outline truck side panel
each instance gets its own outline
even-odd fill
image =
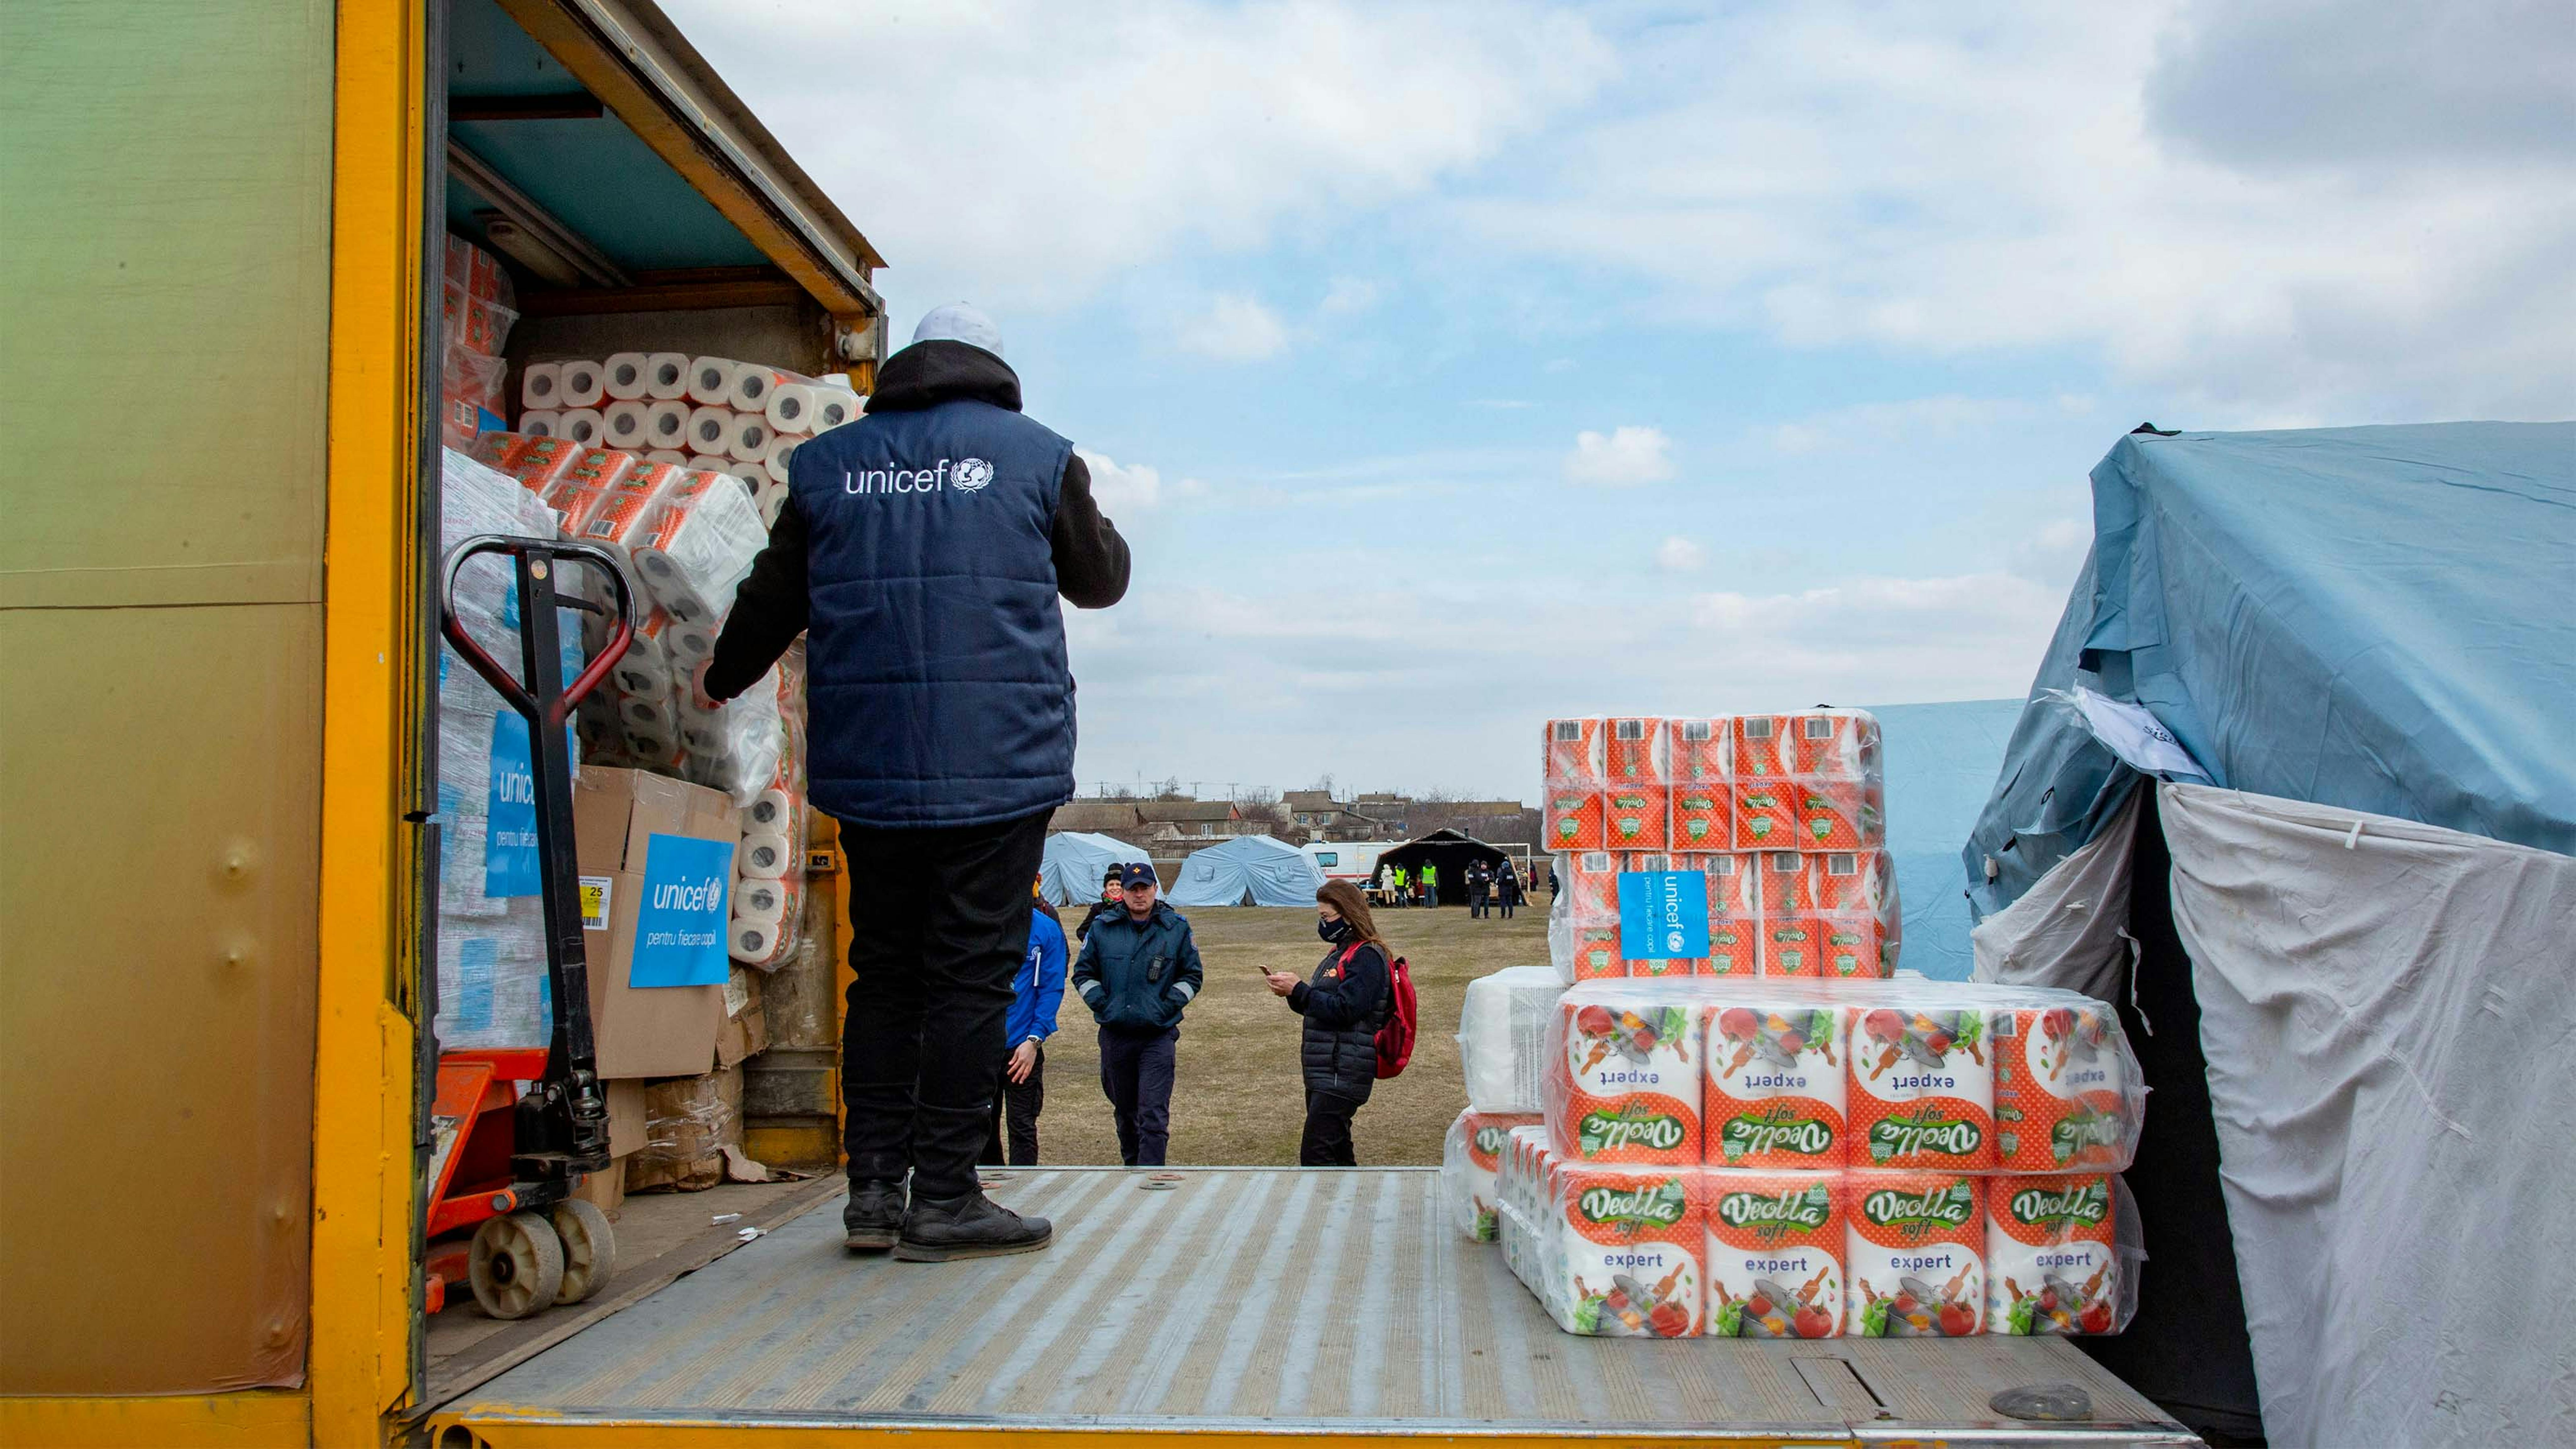
[[[306,1365],[314,1037],[333,36],[332,7],[268,0],[218,7],[32,1],[11,7],[0,62],[0,132],[8,135],[0,262],[0,417],[13,441],[0,553],[0,652],[10,670],[0,731],[0,1152],[23,1179],[0,1199],[0,1394],[173,1394],[301,1383]]]

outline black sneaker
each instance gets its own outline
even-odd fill
[[[1045,1249],[1052,1240],[1052,1227],[1046,1218],[1024,1217],[994,1203],[978,1191],[954,1198],[915,1198],[904,1217],[893,1255],[897,1261],[935,1262],[1023,1253]]]
[[[843,1215],[848,1250],[865,1252],[882,1251],[895,1247],[905,1221],[906,1199],[902,1180],[873,1179],[852,1182]]]

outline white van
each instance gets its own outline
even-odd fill
[[[1365,889],[1370,887],[1380,856],[1385,852],[1396,848],[1405,842],[1313,842],[1300,847],[1302,853],[1315,863],[1327,880],[1347,880]]]

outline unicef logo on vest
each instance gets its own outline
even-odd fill
[[[844,492],[853,496],[885,494],[929,494],[951,490],[969,494],[981,491],[995,481],[996,467],[989,461],[972,457],[952,462],[944,458],[930,468],[883,468],[844,472]]]

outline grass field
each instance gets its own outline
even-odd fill
[[[1205,966],[1205,988],[1187,1013],[1180,1035],[1168,1160],[1174,1164],[1294,1165],[1304,1111],[1298,1055],[1300,1017],[1270,993],[1259,972],[1276,969],[1309,976],[1324,954],[1311,908],[1203,908],[1187,912]],[[1420,1007],[1418,1045],[1409,1067],[1397,1080],[1381,1082],[1353,1125],[1357,1156],[1366,1165],[1438,1165],[1445,1129],[1465,1104],[1455,1036],[1466,982],[1506,966],[1546,963],[1545,897],[1508,920],[1473,920],[1464,906],[1382,911],[1378,925],[1412,966]],[[1097,1031],[1079,997],[1068,991],[1046,1054],[1046,1100],[1039,1124],[1042,1163],[1115,1165],[1119,1161],[1112,1114],[1098,1082]]]

